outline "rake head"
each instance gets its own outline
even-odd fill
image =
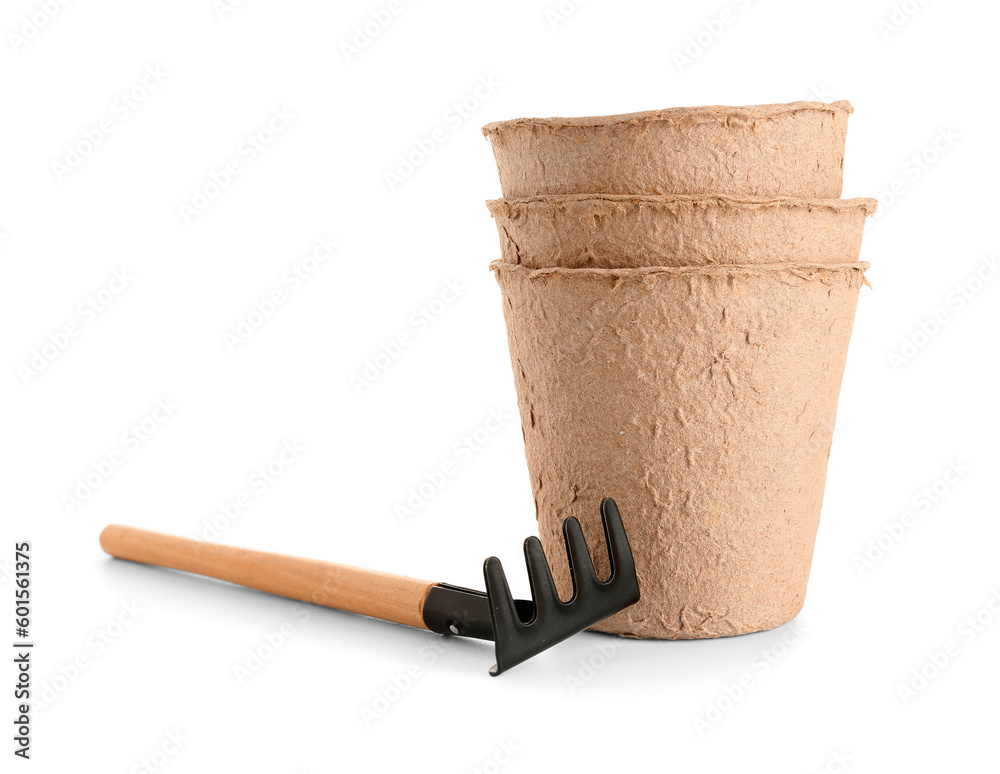
[[[496,663],[489,672],[495,676],[637,602],[640,596],[633,557],[616,503],[610,498],[601,503],[602,520],[611,568],[609,580],[599,581],[578,520],[572,516],[564,521],[563,528],[573,586],[573,595],[567,603],[559,599],[539,538],[530,537],[525,540],[524,549],[533,601],[513,600],[500,560],[493,556],[483,565],[487,593],[442,584],[432,589],[426,598],[423,612],[428,628],[440,632],[491,640],[495,641]]]

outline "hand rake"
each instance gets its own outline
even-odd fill
[[[101,548],[115,557],[204,575],[274,594],[436,632],[495,641],[496,664],[489,672],[495,676],[640,600],[633,557],[617,506],[611,498],[601,502],[602,521],[612,571],[607,581],[599,581],[579,523],[573,516],[564,520],[563,529],[574,591],[569,602],[560,601],[540,541],[535,536],[525,539],[524,550],[533,600],[513,600],[500,560],[492,556],[484,562],[485,593],[444,583],[436,583],[362,568],[213,544],[119,525],[108,525],[100,535]]]

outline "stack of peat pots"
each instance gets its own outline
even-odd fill
[[[598,513],[601,498],[616,499],[636,558],[641,601],[594,628],[640,638],[708,638],[770,629],[793,618],[803,605],[819,518],[840,386],[857,302],[868,264],[858,262],[863,225],[877,204],[871,199],[840,199],[849,102],[686,108],[595,118],[521,119],[490,124],[482,130],[493,146],[504,198],[488,202],[501,240],[501,259],[491,265],[500,286],[539,532],[564,600],[573,588],[562,549],[561,523],[569,515],[580,519],[601,578],[610,572]]]

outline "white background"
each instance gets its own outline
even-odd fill
[[[314,772],[396,770],[934,771],[995,767],[1000,591],[995,468],[998,280],[982,267],[996,254],[997,5],[985,2],[688,2],[482,3],[400,0],[389,22],[351,57],[343,49],[387,2],[246,2],[221,16],[213,1],[68,3],[46,20],[43,1],[14,0],[1,11],[0,310],[3,407],[0,645],[13,640],[11,561],[14,540],[32,541],[35,693],[48,703],[34,711],[33,770]],[[877,196],[883,205],[864,238],[872,288],[863,291],[843,391],[808,601],[797,622],[767,633],[712,641],[629,641],[585,633],[494,680],[490,644],[451,639],[107,558],[96,541],[104,524],[119,522],[195,537],[243,492],[251,501],[217,538],[220,542],[339,561],[479,587],[484,557],[501,556],[516,594],[527,594],[520,544],[535,528],[498,291],[487,267],[499,250],[484,200],[501,194],[482,123],[521,116],[594,115],[683,105],[760,103],[852,99],[844,196]],[[223,338],[309,254],[326,234],[341,246],[232,353]],[[459,469],[411,517],[396,517],[411,488],[450,459]],[[359,394],[351,378],[403,331],[413,342]],[[261,494],[249,479],[294,439],[305,450]],[[195,218],[181,212],[232,158],[241,170]],[[116,450],[122,463],[78,506],[63,497]],[[294,117],[252,161],[239,148],[279,110]],[[434,152],[392,188],[385,176],[437,128]],[[950,643],[953,656],[908,702],[898,689]],[[79,332],[32,377],[23,368],[72,322]],[[144,442],[122,436],[153,413],[159,399],[177,406]],[[123,269],[130,280],[99,314],[79,311]],[[450,283],[462,290],[427,326],[410,324]],[[493,410],[508,419],[473,452],[463,446]],[[11,760],[14,698],[3,689],[3,757]],[[103,122],[112,129],[84,159],[67,154]],[[119,95],[142,87],[147,67],[163,71],[132,110]],[[879,536],[887,550],[866,568],[857,565]],[[240,682],[250,651],[269,655]],[[290,633],[272,655],[265,640],[283,627]],[[417,677],[398,691],[393,680],[415,668]],[[28,40],[30,18],[46,23]]]

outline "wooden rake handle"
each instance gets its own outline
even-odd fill
[[[422,606],[429,591],[437,583],[357,567],[203,542],[121,525],[110,525],[101,532],[100,543],[105,552],[117,558],[190,572],[230,582],[276,595],[425,629]]]

